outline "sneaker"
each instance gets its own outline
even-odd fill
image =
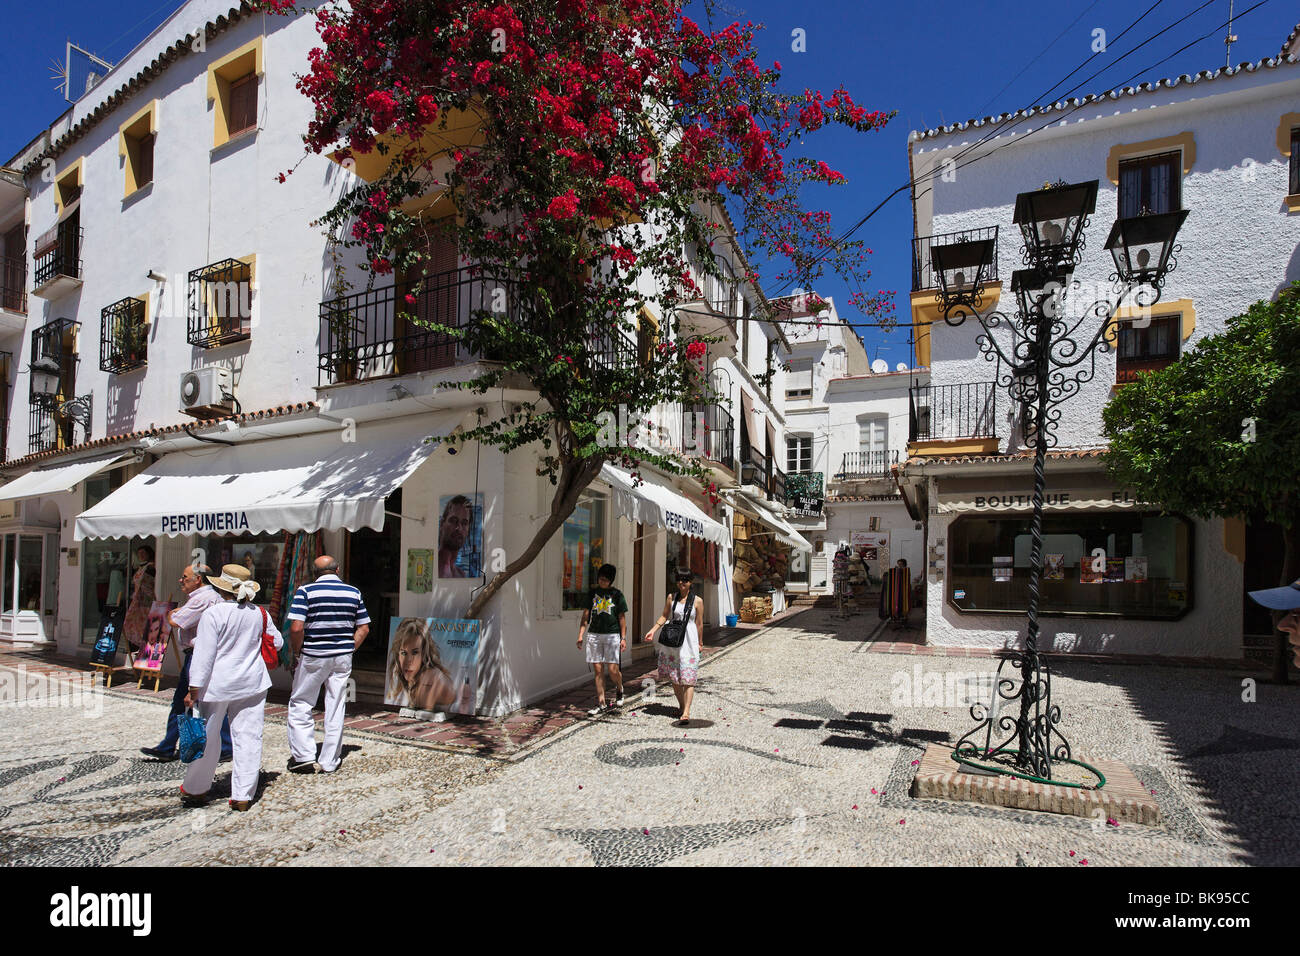
[[[588,717],[596,717],[604,713],[607,708],[607,705],[603,703],[599,703],[587,712]]]
[[[158,748],[149,748],[140,748],[140,752],[146,756],[161,762],[171,762],[178,759],[178,755],[176,751],[169,751]]]
[[[618,707],[622,707],[625,702],[624,691],[621,685],[617,689],[613,706]]]
[[[300,761],[290,758],[287,763],[287,768],[289,772],[301,774],[313,774],[319,772],[319,768],[315,761]]]

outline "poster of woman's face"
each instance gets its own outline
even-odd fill
[[[438,578],[472,578],[481,575],[482,553],[482,493],[474,495],[445,495],[440,497],[440,516],[438,528]]]
[[[160,669],[172,628],[168,619],[170,614],[177,606],[174,602],[165,602],[157,601],[152,603],[146,625],[144,646],[141,650],[136,666],[148,669]]]

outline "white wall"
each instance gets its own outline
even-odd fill
[[[76,394],[94,394],[93,438],[179,421],[178,384],[183,370],[219,363],[233,368],[238,399],[246,411],[315,398],[319,303],[325,296],[324,237],[309,223],[331,206],[348,176],[322,156],[303,157],[301,136],[311,115],[310,104],[294,87],[293,72],[304,68],[307,52],[318,40],[309,17],[256,16],[246,18],[208,43],[206,52],[183,55],[109,114],[55,160],[60,175],[79,158],[84,160],[82,210],[84,282],[80,289],[53,302],[30,296],[28,330],[0,339],[0,347],[14,351],[16,372],[8,452],[16,458],[28,452],[27,371],[31,330],[59,317],[81,322]],[[187,273],[222,259],[257,254],[252,341],[204,351],[186,343]],[[213,110],[207,99],[207,65],[260,35],[265,28],[265,72],[259,87],[259,132],[213,151]],[[113,376],[98,369],[101,309],[127,296],[141,298],[152,293],[148,368]],[[124,173],[118,151],[119,125],[154,98],[160,100],[153,183],[124,201]],[[174,25],[159,29],[158,41],[120,66],[74,110],[74,121],[114,88],[183,31]],[[53,182],[38,174],[29,177],[32,211],[29,243],[56,223]],[[227,4],[195,1],[182,12],[182,23],[200,22]],[[168,277],[165,286],[145,277],[151,269]],[[283,185],[274,178],[301,161]]]
[[[1092,285],[1107,284],[1114,264],[1103,246],[1117,213],[1117,187],[1108,181],[1106,159],[1112,147],[1191,131],[1195,136],[1196,162],[1182,180],[1182,201],[1189,214],[1179,235],[1178,266],[1167,280],[1161,301],[1194,300],[1197,330],[1181,345],[1185,351],[1206,335],[1225,329],[1226,320],[1300,276],[1300,216],[1286,211],[1288,160],[1277,151],[1276,134],[1280,118],[1300,101],[1300,66],[1288,66],[1159,91],[1084,108],[1021,143],[1014,143],[1028,126],[1011,127],[981,150],[1012,144],[989,158],[957,169],[952,183],[937,175],[924,186],[933,190],[917,202],[919,236],[999,225],[998,268],[1004,291],[998,308],[1014,311],[1009,278],[1020,263],[1021,235],[1011,222],[1015,195],[1049,181],[1100,180],[1096,211],[1086,232],[1086,248],[1074,278]],[[969,319],[962,328],[932,325],[932,374],[934,385],[992,380],[994,371],[974,347],[979,324]],[[1115,380],[1115,353],[1098,354],[1095,379],[1064,405],[1059,434],[1063,448],[1101,445],[1100,414]],[[975,141],[985,130],[974,130],[914,143],[918,170]],[[998,435],[1006,449],[1006,393],[999,394]],[[1081,330],[1096,330],[1096,319],[1084,323]],[[1077,316],[1084,302],[1076,302],[1069,314]]]

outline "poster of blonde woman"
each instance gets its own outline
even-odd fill
[[[385,704],[419,711],[472,714],[476,707],[479,621],[468,620],[406,617],[394,622],[390,636],[385,686]]]

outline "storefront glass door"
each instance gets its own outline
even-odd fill
[[[398,613],[399,592],[404,572],[401,562],[401,519],[393,516],[401,512],[402,495],[400,487],[385,500],[385,510],[389,512],[381,531],[364,528],[348,534],[345,580],[360,590],[371,620],[369,636],[354,657],[354,668],[381,672],[385,666],[391,622]]]

